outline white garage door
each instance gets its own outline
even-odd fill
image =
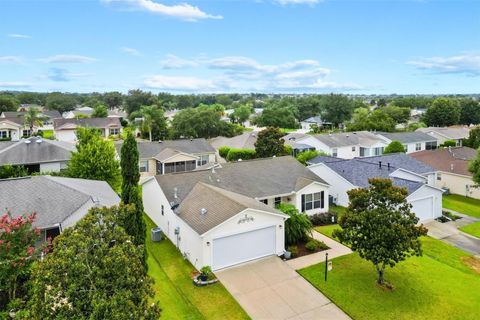
[[[213,264],[212,268],[216,270],[237,264],[269,255],[275,254],[275,226],[265,228],[225,237],[219,238],[213,240]]]
[[[433,219],[434,215],[433,214],[433,197],[429,197],[424,199],[416,200],[411,202],[412,206],[412,210],[420,220],[421,221],[427,220],[429,219]]]

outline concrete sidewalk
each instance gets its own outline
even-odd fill
[[[313,233],[313,237],[318,240],[324,242],[330,249],[316,253],[304,256],[286,261],[287,264],[294,269],[297,270],[325,261],[325,256],[328,252],[328,258],[331,259],[348,254],[352,252],[349,248],[330,238],[314,230]]]

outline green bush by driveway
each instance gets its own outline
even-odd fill
[[[162,309],[161,319],[168,319],[250,319],[245,312],[220,282],[206,287],[195,287],[192,282],[191,275],[195,268],[186,260],[182,256],[173,244],[168,240],[163,240],[160,242],[151,242],[150,230],[156,225],[147,217],[145,217],[147,228],[147,236],[146,243],[148,254],[148,273],[152,276],[155,281],[154,289],[156,290],[155,300],[158,300]]]
[[[478,319],[478,311],[480,309],[480,262],[463,251],[437,240],[427,237],[422,239],[424,251],[423,257],[414,257],[398,264],[395,268],[386,270],[385,279],[394,286],[394,290],[390,291],[375,285],[376,273],[372,264],[362,259],[355,253],[337,258],[333,260],[333,270],[329,272],[328,282],[324,282],[324,262],[301,270],[298,272],[354,319],[427,319],[431,320],[440,319]]]
[[[478,199],[470,198],[458,195],[452,194],[451,195],[443,196],[443,207],[452,210],[468,215],[475,217],[480,218],[480,200]]]

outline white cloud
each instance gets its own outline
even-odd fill
[[[0,56],[0,63],[4,62],[5,63],[22,63],[22,61],[20,57],[14,56]]]
[[[480,53],[466,53],[460,55],[445,57],[439,57],[421,58],[414,60],[408,61],[407,64],[413,65],[419,69],[426,70],[434,72],[443,73],[451,73],[464,74],[472,76],[480,76]]]
[[[15,89],[27,88],[31,86],[30,84],[23,82],[0,82],[0,88],[4,88]]]
[[[305,4],[313,6],[313,5],[318,4],[318,3],[324,1],[322,0],[276,0],[274,1],[282,5],[300,5]]]
[[[120,50],[128,54],[135,56],[141,56],[140,50],[139,52],[137,49],[128,47],[121,47]]]
[[[177,56],[176,55],[168,54],[165,58],[160,61],[162,68],[167,69],[177,69],[184,68],[195,67],[199,65],[199,62],[192,60],[184,59]]]
[[[31,38],[31,36],[23,34],[8,34],[7,37],[13,38],[26,39]]]
[[[71,55],[66,54],[62,55],[56,55],[41,59],[42,62],[49,63],[82,63],[82,64],[95,62],[97,59],[91,57],[79,55]]]
[[[318,68],[306,69],[308,70],[292,71],[280,73],[275,77],[278,79],[308,79],[313,78],[324,77],[330,74],[332,72],[328,69],[326,68],[316,67]]]
[[[219,15],[214,15],[208,14],[203,11],[196,6],[191,5],[187,3],[183,3],[174,5],[168,5],[157,2],[150,0],[101,0],[102,3],[124,6],[128,8],[133,9],[145,11],[152,13],[161,15],[180,19],[188,21],[196,21],[204,19],[223,19],[223,17]]]
[[[168,90],[179,91],[207,91],[216,89],[217,87],[212,80],[188,76],[178,76],[156,75],[146,77],[144,83],[146,87],[154,89]]]

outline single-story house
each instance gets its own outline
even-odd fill
[[[43,117],[43,122],[42,126],[37,128],[37,129],[42,130],[52,130],[53,128],[53,119],[57,118],[61,118],[61,115],[59,111],[55,110],[44,110],[40,111],[39,109],[39,116]],[[9,112],[7,111],[0,114],[0,118],[21,118],[23,123],[24,122],[26,111]],[[25,130],[29,130],[28,126]]]
[[[162,175],[149,178],[142,183],[142,193],[145,212],[162,230],[166,237],[170,239],[190,262],[198,269],[207,265],[216,270],[270,255],[280,255],[284,253],[284,221],[289,217],[277,210],[275,206],[281,203],[291,203],[300,210],[309,214],[328,211],[328,185],[323,180],[290,156],[252,160],[221,164],[208,170]]]
[[[437,139],[439,145],[443,144],[446,140],[452,140],[456,142],[456,146],[462,146],[462,140],[469,137],[469,133],[471,128],[467,126],[452,126],[450,127],[438,127],[418,128],[415,132],[423,132],[428,134]]]
[[[295,132],[294,132],[286,134],[283,138],[285,142],[284,143],[291,146],[293,151],[293,156],[295,157],[300,153],[306,151],[312,151],[317,150],[312,146],[305,143],[297,142],[297,141],[309,136],[307,134]]]
[[[78,127],[84,127],[95,128],[101,131],[102,136],[106,138],[110,136],[116,136],[122,134],[122,127],[119,118],[110,118],[93,118],[71,119],[63,119],[65,118],[54,119],[54,134],[56,139],[60,141],[73,142],[77,142],[76,131]]]
[[[0,142],[0,166],[6,165],[23,166],[31,173],[38,172],[58,172],[66,167],[67,163],[71,156],[71,152],[76,151],[75,145],[70,143],[45,139],[38,137],[32,137],[18,141],[8,141]]]
[[[31,135],[30,128],[25,125],[24,119],[20,117],[4,118],[0,118],[0,140],[6,141],[4,140],[19,141],[22,137],[26,137]],[[34,127],[34,131],[38,128]]]
[[[72,226],[86,215],[90,208],[101,206],[110,206],[119,204],[120,199],[107,183],[103,181],[47,176],[33,176],[29,177],[6,179],[0,180],[0,202],[2,210],[9,211],[15,217],[28,213],[37,212],[37,217],[33,225],[41,230],[41,241],[54,237],[61,233],[64,229]]]
[[[470,173],[468,169],[469,161],[473,160],[477,154],[477,150],[467,147],[456,147],[452,148],[443,148],[435,150],[423,151],[411,154],[412,157],[434,168],[437,172],[437,178],[435,182],[435,185],[440,188],[448,188],[451,193],[480,199],[480,187],[476,186],[472,178],[472,173]]]
[[[394,185],[407,188],[408,192],[407,202],[412,205],[412,211],[419,219],[422,222],[437,218],[442,215],[442,190],[433,186],[428,184],[428,175],[434,171],[432,168],[412,158],[409,162],[412,166],[408,169],[394,166],[388,159],[378,160],[383,157],[376,157],[378,161],[376,163],[372,161],[364,161],[369,158],[341,159],[330,157],[320,156],[311,160],[308,167],[311,171],[320,176],[330,185],[330,193],[332,202],[342,206],[348,206],[349,202],[348,191],[357,188],[361,188],[368,187],[368,179],[378,177],[391,179]],[[398,154],[402,159],[397,160],[399,163],[406,162],[405,158],[410,156],[403,154]],[[411,170],[416,162],[417,166],[415,170]],[[389,154],[390,159],[394,157]]]
[[[214,148],[218,150],[221,146],[227,146],[231,148],[244,149],[255,149],[255,145],[257,138],[258,132],[252,131],[254,132],[245,132],[239,135],[232,137],[225,137],[221,136],[210,139],[209,142]]]
[[[143,177],[164,174],[197,170],[201,167],[210,165],[216,162],[216,150],[210,145],[206,139],[201,138],[199,139],[188,139],[170,140],[150,142],[151,141],[138,141],[137,143],[139,154],[139,164],[140,172]],[[116,142],[115,145],[118,153],[120,156],[122,142]]]
[[[79,117],[90,117],[93,113],[94,109],[90,107],[84,106],[79,106],[73,110],[69,111],[63,113],[63,118],[71,119]]]
[[[425,133],[421,132],[400,132],[396,133],[378,132],[377,135],[385,139],[388,144],[393,141],[397,141],[401,142],[404,147],[407,154],[424,150],[433,150],[437,148],[437,138]]]
[[[308,135],[302,138],[297,138],[294,142],[312,146],[317,150],[335,157],[347,159],[358,157],[378,156],[383,154],[384,148],[388,145],[384,139],[371,132],[363,131],[359,131],[355,132],[334,133],[326,134],[320,134]]]
[[[310,130],[312,125],[314,124],[320,127],[327,125],[331,125],[333,123],[329,122],[326,122],[322,120],[321,116],[314,116],[301,121],[300,124],[301,124],[301,128],[305,130]]]

